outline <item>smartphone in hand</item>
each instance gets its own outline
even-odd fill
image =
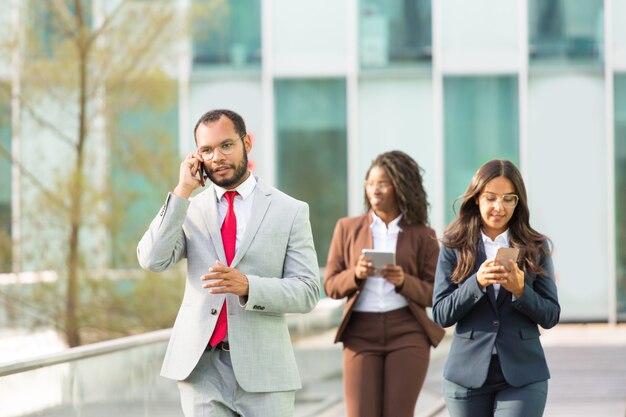
[[[516,262],[519,255],[519,248],[499,248],[496,255],[495,260],[496,264],[504,266],[507,271],[510,271],[509,265],[509,261],[512,260]]]
[[[206,183],[206,178],[208,178],[208,175],[207,175],[205,166],[203,162],[200,162],[200,165],[196,172],[199,178],[201,186],[204,187]]]
[[[373,249],[363,249],[362,252],[366,259],[372,261],[376,273],[381,273],[381,270],[387,265],[395,265],[395,253],[393,252],[378,251]]]

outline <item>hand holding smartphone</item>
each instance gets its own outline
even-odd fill
[[[205,166],[203,162],[200,163],[200,168],[198,171],[200,179],[201,186],[204,187],[206,184],[206,180],[208,177]]]
[[[509,265],[509,261],[512,260],[516,262],[519,255],[519,248],[499,248],[496,255],[495,260],[496,264],[504,266],[507,271],[510,271]]]

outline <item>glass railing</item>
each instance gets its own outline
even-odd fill
[[[159,373],[171,330],[167,329],[79,347],[28,359],[0,364],[0,417],[183,417],[176,381],[161,377]],[[341,400],[340,390],[331,394],[318,388],[327,386],[324,381],[341,373],[341,347],[332,343],[332,337],[326,337],[338,323],[342,309],[343,302],[324,298],[318,304],[315,310],[308,314],[290,314],[286,317],[294,345],[304,389],[297,393],[295,417],[311,417],[319,415],[320,411]]]
[[[174,381],[160,377],[159,372],[170,330],[168,329],[70,349],[66,351],[8,364],[0,367],[0,417],[43,417],[150,416],[183,417],[179,405],[178,390]]]

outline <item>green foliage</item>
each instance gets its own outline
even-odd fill
[[[21,160],[12,162],[9,152],[3,152],[6,160],[18,166],[21,173],[21,247],[20,260],[27,270],[55,270],[59,278],[57,282],[29,284],[18,290],[18,298],[33,315],[23,319],[30,326],[53,325],[65,334],[70,345],[171,326],[183,281],[178,273],[105,280],[111,267],[138,268],[134,255],[136,244],[175,179],[178,165],[177,86],[176,75],[178,51],[186,26],[180,18],[175,0],[101,2],[104,14],[96,27],[90,0],[26,1],[20,4],[24,27],[22,41],[10,40],[8,48],[20,48],[21,58],[20,72],[22,128]],[[10,255],[10,240],[0,237],[2,254]]]
[[[145,272],[139,274],[131,273],[135,277],[96,278],[84,276],[81,280],[81,287],[79,308],[77,312],[77,321],[80,338],[83,343],[91,343],[155,330],[172,327],[184,288],[184,273],[179,269],[175,269],[170,272],[157,274]],[[65,300],[66,284],[61,280],[53,282],[41,282],[34,284],[22,284],[19,296],[21,303],[20,325],[31,328],[46,327],[54,327],[63,332],[65,317]]]

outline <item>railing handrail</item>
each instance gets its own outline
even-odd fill
[[[19,373],[43,367],[64,363],[115,352],[135,347],[164,342],[168,340],[171,332],[171,328],[106,341],[72,348],[63,351],[11,362],[0,366],[0,377]]]

